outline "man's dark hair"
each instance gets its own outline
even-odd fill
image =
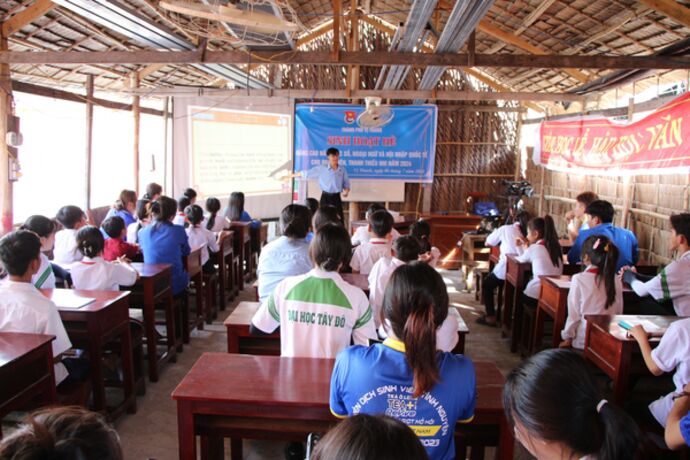
[[[16,276],[23,276],[27,271],[31,262],[39,258],[41,246],[40,238],[34,232],[26,230],[18,230],[5,235],[0,241],[0,259],[6,271],[11,275]]]
[[[61,223],[64,228],[69,229],[74,229],[75,225],[83,218],[86,216],[82,209],[77,206],[71,205],[61,207],[56,216],[56,219]]]
[[[690,213],[682,213],[670,216],[671,227],[675,230],[676,234],[684,236],[686,240],[686,244],[690,244]]]
[[[587,192],[583,192],[576,196],[576,201],[583,203],[586,206],[599,199],[597,194],[593,192],[589,191],[585,191]]]
[[[120,238],[123,229],[125,229],[125,224],[124,219],[118,216],[111,216],[102,223],[102,227],[106,234],[111,238]]]
[[[613,222],[614,214],[614,209],[613,205],[609,202],[604,200],[595,200],[587,206],[586,213],[592,217],[597,217],[603,223],[609,223]]]
[[[382,238],[389,234],[393,228],[394,220],[391,214],[384,210],[375,211],[375,212],[369,216],[369,223],[373,232],[377,237]]]
[[[327,156],[338,155],[340,154],[339,150],[336,148],[332,147],[327,149],[326,154]]]
[[[177,202],[178,212],[184,212],[187,207],[191,204],[191,201],[189,197],[185,195],[183,195],[178,198]]]
[[[406,263],[415,260],[417,260],[421,252],[421,247],[418,241],[415,237],[408,235],[404,235],[397,238],[393,244],[393,248],[396,258]]]

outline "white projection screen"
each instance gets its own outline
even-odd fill
[[[231,191],[243,191],[246,197],[245,208],[255,218],[271,218],[278,217],[282,208],[292,201],[291,182],[282,182],[279,178],[292,169],[293,131],[293,106],[290,100],[283,98],[251,98],[236,96],[227,97],[176,97],[173,101],[173,191],[176,198],[186,187],[192,187],[197,191],[201,200],[213,196],[220,199],[224,207]]]

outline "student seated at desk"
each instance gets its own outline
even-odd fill
[[[103,259],[107,261],[114,261],[121,258],[132,259],[141,253],[138,245],[127,242],[124,238],[127,231],[124,220],[118,216],[113,216],[102,222],[102,229],[109,237],[105,242],[103,250]]]
[[[61,208],[58,212],[56,218],[64,228],[55,234],[54,258],[54,262],[58,264],[68,265],[76,261],[81,260],[82,257],[77,248],[76,239],[76,234],[78,230],[87,224],[87,218],[85,213],[77,206],[68,205]]]
[[[516,440],[538,459],[624,460],[648,457],[635,455],[640,451],[641,432],[633,420],[621,410],[603,399],[596,381],[583,358],[573,350],[549,349],[534,355],[523,362],[508,375],[503,392],[504,407],[508,421],[514,428]]]
[[[123,456],[117,432],[108,425],[103,415],[75,406],[41,409],[29,415],[24,423],[15,431],[0,442],[0,460],[29,460],[46,459],[61,460],[66,459],[93,460],[122,460]]]
[[[23,230],[33,231],[39,238],[41,243],[41,254],[40,252],[41,265],[36,273],[32,278],[32,282],[36,288],[52,289],[56,287],[56,280],[52,265],[49,259],[44,253],[52,250],[54,246],[56,230],[57,225],[54,221],[44,216],[38,215],[34,215],[26,219],[24,223],[20,228]]]
[[[526,238],[518,237],[516,244],[519,254],[516,259],[521,263],[532,263],[532,278],[528,283],[524,291],[524,302],[533,307],[536,307],[541,291],[541,276],[551,276],[562,275],[563,268],[562,250],[553,220],[550,215],[543,217],[537,217],[530,220],[528,224],[528,230]]]
[[[201,252],[201,260],[203,272],[208,274],[216,271],[213,261],[209,255],[218,253],[220,250],[216,235],[211,231],[205,228],[202,224],[204,216],[202,208],[197,205],[190,205],[185,210],[186,218],[190,225],[186,230],[190,247],[194,248],[205,247]]]
[[[562,341],[560,347],[571,347],[582,350],[585,344],[586,326],[585,315],[615,315],[623,313],[623,289],[621,279],[616,272],[616,262],[619,256],[617,248],[609,239],[602,235],[594,235],[587,238],[583,245],[583,263],[586,267],[585,271],[572,277],[570,289],[568,295],[568,313],[566,322],[561,334]]]
[[[313,217],[312,222],[312,227],[314,232],[317,234],[320,228],[327,224],[331,224],[341,226],[343,225],[339,218],[337,212],[337,208],[331,205],[325,205],[320,207]]]
[[[419,260],[421,248],[417,239],[410,235],[402,235],[393,244],[393,257],[383,257],[375,264],[368,278],[369,284],[370,300],[379,337],[384,339],[388,337],[388,332],[391,328],[390,323],[382,317],[382,304],[386,288],[393,273],[398,267]],[[436,332],[436,346],[438,350],[450,352],[454,349],[458,342],[458,314],[456,308],[450,307],[448,315]]]
[[[371,223],[370,218],[374,212],[382,210],[388,211],[381,203],[372,203],[367,209],[365,213],[365,219],[369,224],[366,226],[361,226],[356,229],[351,239],[352,245],[355,246],[365,242],[369,242],[371,238],[371,229],[370,231]],[[394,241],[401,235],[394,227],[391,231],[391,240]],[[389,214],[393,215],[389,211]]]
[[[587,208],[586,213],[589,217],[588,223],[591,229],[581,231],[572,246],[568,254],[568,260],[570,264],[576,264],[581,262],[581,254],[584,241],[589,237],[593,235],[602,235],[607,237],[617,248],[619,252],[619,257],[616,268],[618,270],[625,266],[631,266],[636,264],[639,258],[637,237],[631,231],[623,228],[613,226],[614,210],[613,206],[610,202],[602,200],[598,200],[591,203]]]
[[[359,273],[368,275],[376,262],[383,257],[390,257],[391,251],[391,233],[393,226],[393,218],[386,210],[380,210],[375,212],[370,216],[368,228],[372,238],[367,242],[360,244],[354,251],[350,265],[354,273]]]
[[[185,209],[190,205],[190,199],[185,195],[181,195],[177,200],[177,213],[174,218],[172,222],[175,225],[186,227],[188,223],[186,219]]]
[[[135,190],[121,190],[119,197],[105,216],[104,221],[111,217],[116,216],[122,218],[126,227],[137,221],[134,215],[136,211],[137,198]]]
[[[172,287],[173,295],[177,296],[184,293],[189,283],[189,275],[183,268],[182,258],[190,254],[191,250],[188,242],[188,238],[184,228],[178,225],[173,225],[172,221],[175,216],[177,205],[174,199],[162,195],[157,201],[152,202],[151,211],[153,222],[139,232],[139,242],[143,255],[145,263],[156,264],[172,264]]]
[[[313,266],[309,256],[309,244],[305,239],[310,226],[310,211],[305,206],[290,204],[281,211],[280,220],[281,236],[263,247],[259,259],[257,270],[257,274],[259,289],[259,301],[264,302],[273,291],[277,284],[286,278],[292,276],[301,275],[310,271]]]
[[[357,413],[376,414],[384,413],[404,421],[424,419],[429,426],[421,427],[411,424],[423,444],[430,459],[455,459],[454,435],[456,422],[469,422],[473,419],[476,399],[476,378],[473,364],[466,356],[436,351],[436,330],[448,315],[449,301],[446,285],[438,272],[423,262],[413,262],[396,268],[386,289],[383,305],[384,316],[391,324],[391,336],[383,342],[369,346],[355,346],[347,348],[337,356],[331,380],[330,393],[330,410],[336,417],[343,418],[354,414],[353,407],[358,406]],[[382,388],[388,388],[387,393],[376,392]],[[408,416],[410,410],[417,414],[413,417]],[[391,405],[391,401],[398,401],[401,405]]]
[[[183,195],[187,197],[189,200],[190,205],[192,205],[196,204],[197,198],[197,192],[192,188],[187,188],[183,191]]]
[[[126,241],[131,244],[138,244],[138,234],[141,229],[150,223],[150,201],[145,199],[137,200],[136,209],[136,215],[137,221],[127,226],[127,237]]]
[[[40,253],[41,243],[37,235],[27,230],[19,230],[5,235],[0,241],[0,259],[9,276],[7,280],[0,285],[0,332],[14,332],[53,335],[57,338],[52,343],[53,355],[55,359],[55,380],[58,385],[85,380],[88,376],[88,362],[82,359],[68,358],[60,359],[62,354],[71,348],[71,344],[55,304],[41,293],[32,283],[32,278],[37,272],[41,264]]]
[[[226,228],[227,223],[222,216],[218,216],[221,206],[220,201],[214,197],[210,197],[206,199],[205,205],[207,213],[204,225],[207,230],[209,230],[215,234],[218,234]]]
[[[567,225],[567,230],[568,236],[571,241],[575,241],[580,231],[588,230],[590,228],[587,220],[586,213],[587,206],[591,203],[599,199],[597,194],[590,191],[585,191],[576,196],[575,208],[567,212],[565,216]]]
[[[684,388],[682,393],[676,395],[672,408],[668,416],[665,431],[665,441],[668,447],[672,450],[679,450],[690,445],[690,384],[687,384]]]
[[[690,318],[672,322],[664,334],[656,348],[652,351],[647,334],[642,325],[636,325],[630,330],[630,334],[635,338],[640,347],[645,364],[651,373],[656,376],[675,370],[673,378],[677,393],[681,393],[683,389],[690,381]],[[649,410],[660,425],[665,427],[667,418],[671,410],[676,393],[670,393],[649,404]]]
[[[232,192],[229,198],[228,204],[223,213],[226,218],[234,222],[251,222],[251,227],[257,229],[261,227],[261,221],[259,220],[252,219],[248,212],[244,209],[245,201],[245,196],[243,192]]]
[[[86,226],[79,230],[77,237],[78,250],[84,255],[82,260],[72,265],[71,274],[75,289],[117,291],[120,286],[132,286],[138,278],[138,272],[127,262],[126,257],[122,256],[114,261],[108,261],[103,258],[105,242],[101,233],[96,227]],[[122,220],[117,216],[113,218]]]
[[[305,206],[309,209],[311,217],[310,218],[310,222],[311,222],[319,208],[319,201],[314,198],[307,198],[305,201]],[[314,229],[310,228],[306,238],[305,238],[307,242],[311,242],[314,236]]]
[[[271,334],[280,327],[281,356],[294,357],[334,358],[339,351],[350,345],[351,341],[357,344],[367,344],[370,339],[377,339],[371,308],[363,291],[343,280],[337,271],[346,265],[351,253],[350,237],[344,227],[327,223],[319,230],[310,246],[310,254],[314,268],[306,274],[287,278],[278,284],[273,291],[261,305],[252,319],[250,330],[255,334]]]
[[[500,245],[500,254],[498,262],[491,273],[482,281],[482,291],[486,314],[476,320],[476,323],[491,326],[496,326],[496,313],[494,303],[494,291],[503,285],[506,277],[507,254],[517,254],[518,250],[516,244],[517,238],[524,238],[527,234],[527,225],[530,219],[530,214],[524,210],[516,215],[514,223],[501,226],[488,235],[485,241],[485,246],[495,246]]]
[[[431,227],[429,223],[422,219],[420,219],[411,225],[409,229],[410,235],[417,239],[420,245],[421,252],[420,253],[420,260],[427,262],[431,266],[435,268],[436,267],[441,254],[439,249],[431,244],[430,240],[431,236]]]
[[[634,268],[624,267],[623,272],[623,279],[628,283],[638,296],[644,299],[637,307],[636,313],[643,314],[650,314],[690,316],[690,213],[684,213],[670,216],[671,230],[671,236],[669,240],[669,248],[671,252],[675,252],[679,257],[668,265],[655,277],[645,277],[636,273]]]
[[[145,193],[141,198],[150,201],[155,201],[161,196],[163,191],[162,186],[154,182],[147,184]]]
[[[415,434],[409,427],[397,419],[384,415],[373,416],[366,414],[358,414],[344,420],[330,430],[318,443],[312,455],[308,460],[427,460],[428,457],[424,448]]]

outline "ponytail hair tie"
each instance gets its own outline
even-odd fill
[[[604,405],[608,403],[609,402],[605,399],[601,399],[603,400],[600,400],[596,407],[597,413],[601,413],[601,411]]]
[[[607,242],[605,246],[604,247],[604,252],[608,252],[609,251],[610,243],[611,242]]]
[[[592,249],[596,250],[599,246],[601,241],[598,237],[597,239],[594,244],[593,243]]]

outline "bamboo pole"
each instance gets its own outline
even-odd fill
[[[133,147],[134,182],[134,189],[139,197],[140,167],[139,149],[140,145],[140,96],[134,96],[132,106],[134,126]],[[139,75],[137,71],[132,78],[132,87],[139,89],[140,83]]]
[[[522,121],[523,117],[522,113],[518,113],[518,116],[516,128],[516,138],[515,165],[514,177],[512,178],[516,181],[518,181],[521,175],[521,156],[522,154],[520,146],[521,136]]]
[[[9,64],[0,64],[0,142],[2,145],[0,148],[0,182],[2,185],[1,207],[2,219],[2,234],[12,231],[13,223],[13,187],[10,178],[10,164],[11,154],[9,147],[5,141],[8,130],[8,119],[12,112],[12,88],[10,68]],[[8,51],[8,39],[0,34],[0,51]]]
[[[164,116],[164,131],[163,170],[163,189],[164,193],[168,193],[168,151],[169,115],[169,111],[170,97],[165,97]]]
[[[631,182],[631,176],[628,175],[623,178],[623,204],[621,216],[621,227],[626,228],[628,227],[629,216],[633,192],[633,186]],[[631,124],[634,111],[634,98],[631,97],[628,104],[627,121]]]
[[[94,90],[94,79],[93,75],[88,75],[86,82],[86,132],[85,171],[85,201],[87,210],[91,209],[92,172],[92,157],[93,135],[93,116],[94,106],[93,102]]]

